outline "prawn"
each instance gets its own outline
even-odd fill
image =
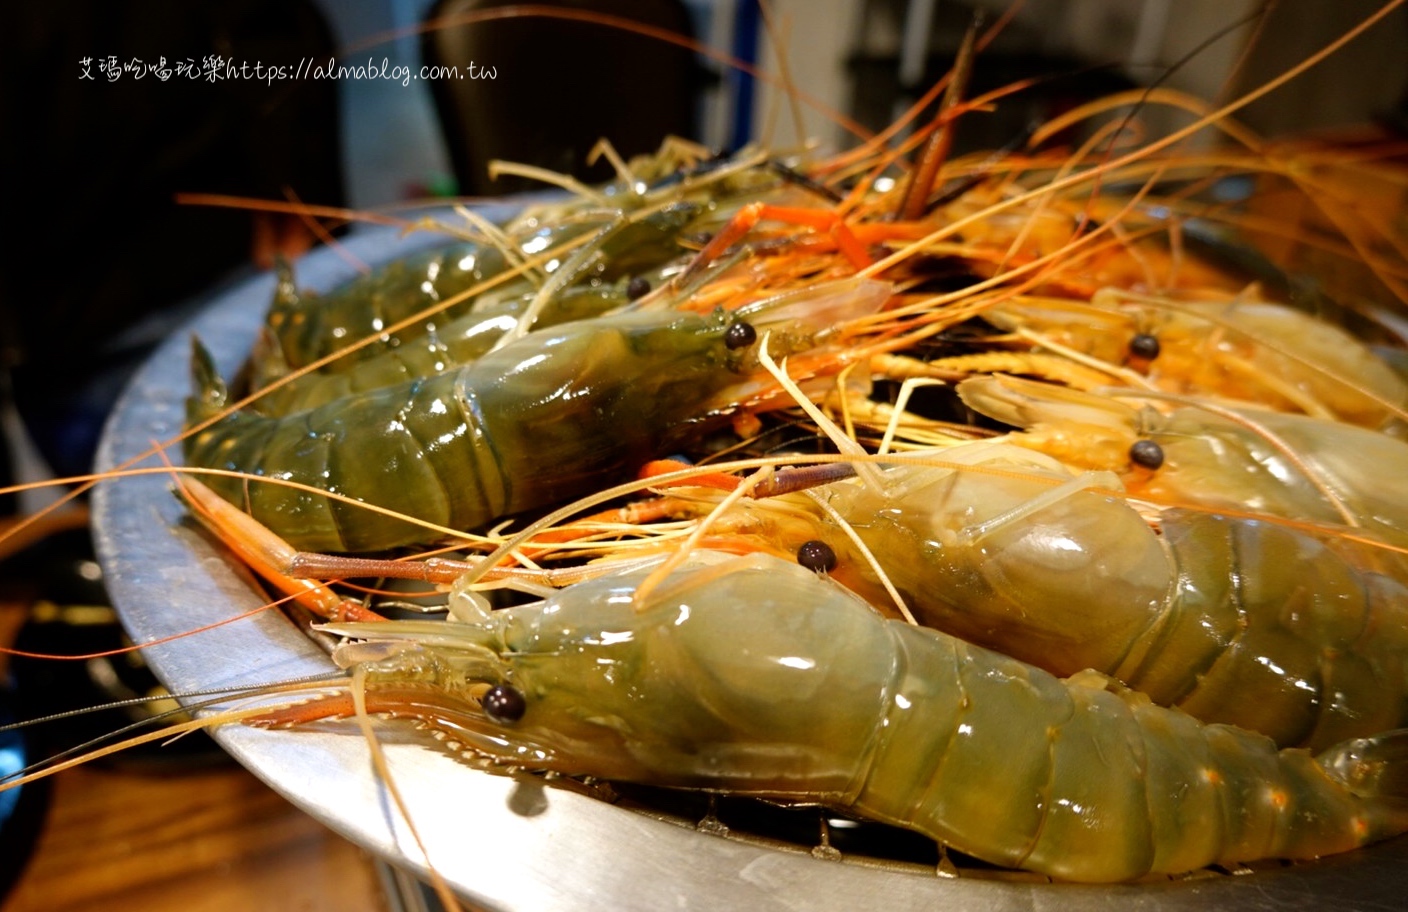
[[[956,391],[963,402],[979,413],[1024,429],[1007,437],[1011,442],[1044,452],[1075,468],[1116,471],[1130,495],[1157,503],[1254,512],[1295,520],[1363,527],[1394,539],[1408,533],[1408,483],[1385,467],[1408,464],[1408,442],[1363,427],[1296,414],[1174,397],[1175,409],[1165,415],[1147,406],[1137,409],[1120,399],[1160,401],[1158,392],[1107,389],[1100,395],[1004,376],[984,376],[962,380]]]
[[[256,379],[266,381],[329,356],[356,340],[375,333],[439,301],[447,299],[505,274],[511,263],[500,248],[465,241],[393,261],[364,276],[352,280],[325,295],[298,289],[291,265],[280,264],[274,294],[266,319],[268,340],[257,354],[253,367]],[[515,244],[519,254],[568,242],[606,224],[606,215],[596,221],[535,228]],[[423,324],[345,354],[333,363],[346,366],[376,355],[424,331]],[[466,309],[467,305],[447,310],[447,320]]]
[[[540,293],[522,279],[471,299],[468,311],[438,323],[423,323],[415,335],[397,334],[397,344],[379,347],[374,355],[330,361],[325,370],[297,376],[261,393],[251,406],[261,413],[278,416],[303,411],[355,393],[452,370],[488,353],[535,303]],[[679,252],[675,239],[703,209],[697,204],[677,203],[607,227],[554,272],[553,286],[547,289],[532,326],[540,329],[575,320],[595,317],[629,303],[660,280],[659,274]],[[293,368],[273,342],[260,344],[251,359],[256,366],[257,385],[283,377]],[[429,259],[442,264],[435,276],[460,275],[472,278],[484,272],[482,254],[466,251],[453,268],[442,265],[463,248],[456,246]],[[444,278],[426,291],[425,304],[471,288]],[[375,283],[388,270],[416,271],[409,261],[401,261],[369,278],[354,280],[352,284]],[[270,324],[282,318],[271,310]],[[467,261],[480,263],[478,270],[466,266]]]
[[[1204,725],[1090,672],[1062,681],[1037,668],[932,630],[883,619],[856,597],[797,564],[762,555],[734,559],[699,553],[636,605],[642,571],[573,584],[541,602],[488,613],[462,589],[452,594],[458,621],[328,624],[320,629],[348,638],[334,658],[364,682],[365,711],[417,719],[466,751],[528,769],[825,806],[911,829],[984,860],[1074,881],[1111,882],[1264,858],[1309,858],[1349,850],[1406,830],[1401,730],[1342,744],[1315,756],[1229,726]],[[254,716],[250,725],[284,726],[355,713],[347,693]]]
[[[837,557],[831,573],[876,605],[889,601],[879,576],[835,518],[843,519],[920,622],[1064,676],[1091,668],[1207,722],[1229,723],[1265,734],[1284,746],[1320,747],[1408,724],[1408,558],[1367,536],[1336,527],[1288,526],[1253,518],[1176,508],[1157,509],[1153,525],[1127,499],[1111,473],[1072,474],[1053,459],[1007,444],[986,442],[954,446],[937,455],[911,454],[881,472],[881,490],[850,478],[786,497],[738,504],[715,530],[760,540],[771,553],[794,551],[807,541],[823,541]]]
[[[424,321],[392,334],[384,330],[430,306],[494,280],[509,282],[513,266],[544,250],[566,250],[595,233],[609,233],[616,241],[604,243],[604,254],[617,262],[617,273],[637,267],[632,245],[643,245],[647,257],[655,257],[662,237],[651,237],[651,227],[660,223],[656,233],[669,241],[681,226],[630,218],[632,214],[669,209],[672,203],[706,206],[721,204],[733,195],[745,196],[772,188],[778,183],[776,176],[753,166],[746,156],[682,186],[667,178],[665,187],[643,195],[633,186],[613,185],[566,200],[529,206],[493,233],[496,243],[463,242],[392,261],[323,295],[298,289],[289,266],[282,266],[265,323],[270,338],[263,353],[269,362],[255,364],[255,376],[273,380],[280,368],[297,369],[324,359],[365,336],[380,336],[376,342],[343,354],[326,369],[344,370],[361,359],[370,358],[429,331]],[[445,309],[442,319],[451,319],[470,308],[474,298]],[[515,279],[519,291],[536,287],[526,276]],[[669,161],[662,151],[659,162]]]
[[[1179,299],[1108,288],[1096,293],[1088,302],[1053,299],[1007,301],[984,312],[984,317],[1002,328],[1026,333],[1028,339],[1058,343],[1113,366],[1137,362],[1155,388],[1179,394],[1211,394],[1374,428],[1389,429],[1408,421],[1408,382],[1375,355],[1369,346],[1334,324],[1278,303],[1237,298]]]
[[[855,278],[757,302],[730,313],[631,312],[571,323],[525,336],[457,370],[357,394],[283,418],[225,410],[227,391],[207,358],[195,357],[196,394],[188,401],[189,424],[211,423],[184,440],[188,464],[302,483],[454,529],[469,529],[506,515],[574,498],[724,421],[729,412],[765,396],[766,390],[749,378],[756,331],[748,321],[785,330],[798,352],[817,345],[836,321],[877,310],[890,296],[888,284]],[[435,537],[423,527],[294,487],[247,483],[239,477],[213,480],[216,490],[302,549],[344,551],[380,550]]]

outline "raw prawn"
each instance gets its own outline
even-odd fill
[[[501,246],[461,243],[388,264],[323,296],[299,291],[287,270],[281,275],[266,321],[271,340],[261,353],[268,362],[254,364],[257,381],[277,379],[280,370],[301,368],[370,335],[381,338],[333,361],[326,370],[348,370],[360,360],[377,356],[429,331],[424,321],[391,335],[384,329],[424,309],[500,276],[512,292],[535,288],[527,279],[507,277],[514,260],[522,261],[535,254],[581,244],[585,236],[597,232],[601,237],[590,243],[569,278],[611,281],[650,267],[674,251],[674,241],[691,216],[706,213],[726,219],[733,207],[786,186],[775,170],[763,166],[766,158],[750,151],[726,162],[715,162],[705,173],[687,173],[668,142],[657,155],[633,162],[637,181],[587,190],[565,201],[548,202],[528,207],[499,230]],[[474,298],[442,311],[441,323],[469,310]],[[657,183],[648,189],[642,181],[647,176]]]
[[[1284,305],[1226,297],[1209,300],[1178,299],[1105,288],[1087,302],[1052,299],[1007,302],[984,312],[986,318],[1005,329],[1021,329],[1116,366],[1141,359],[1154,386],[1168,392],[1220,396],[1376,428],[1390,428],[1408,421],[1408,382],[1377,357],[1367,345],[1337,326]],[[1137,337],[1154,340],[1153,357],[1142,356],[1130,347]]]
[[[1268,751],[1263,742],[1256,741],[1254,749],[1242,750],[1246,743],[1241,736],[1232,737],[1217,729],[1198,729],[1181,716],[1156,716],[1167,721],[1161,724],[1169,726],[1169,730],[1188,735],[1187,739],[1177,742],[1180,748],[1193,744],[1193,751],[1201,753],[1202,763],[1192,762],[1188,763],[1196,774],[1215,769],[1220,775],[1219,782],[1214,785],[1208,781],[1211,777],[1193,778],[1191,786],[1182,779],[1188,790],[1175,799],[1170,797],[1168,788],[1161,795],[1148,777],[1149,762],[1126,763],[1130,751],[1118,748],[1128,748],[1130,742],[1120,738],[1118,734],[1107,740],[1084,739],[1081,735],[1081,725],[1074,722],[1076,714],[1042,717],[1036,716],[1038,734],[1034,734],[1029,738],[1007,735],[1009,722],[1013,717],[1022,718],[1021,710],[1011,701],[1000,701],[994,704],[975,699],[973,708],[966,707],[968,694],[982,691],[995,696],[1011,696],[1016,693],[1038,708],[1055,708],[1056,702],[1046,703],[1038,696],[1049,694],[1061,695],[1059,687],[1053,687],[1048,679],[1038,676],[1041,687],[1023,681],[1000,687],[996,679],[1001,675],[1012,675],[1004,681],[1016,681],[1023,676],[1010,670],[1020,666],[1006,664],[980,665],[969,660],[976,656],[988,657],[979,651],[957,646],[947,646],[941,651],[947,654],[948,660],[940,672],[935,672],[933,676],[914,667],[905,668],[903,672],[925,682],[936,682],[933,689],[942,691],[941,697],[948,698],[915,704],[921,706],[937,704],[935,708],[946,714],[955,715],[973,713],[958,721],[959,725],[976,721],[978,712],[988,713],[976,727],[952,736],[953,748],[943,752],[943,762],[925,765],[922,758],[915,760],[902,755],[901,747],[906,735],[918,741],[926,737],[913,722],[927,721],[920,710],[899,710],[899,696],[910,702],[916,692],[910,689],[910,679],[902,678],[893,658],[886,667],[891,669],[892,679],[903,684],[897,684],[880,702],[858,706],[852,695],[856,681],[851,679],[874,680],[878,673],[869,677],[851,673],[855,665],[843,664],[849,656],[843,651],[853,648],[859,653],[858,663],[866,657],[883,656],[883,647],[888,646],[893,656],[916,656],[927,650],[907,645],[920,640],[917,632],[895,632],[889,638],[862,636],[838,638],[826,643],[819,643],[803,638],[796,653],[790,650],[776,654],[787,657],[815,657],[836,673],[835,678],[829,679],[820,687],[827,699],[836,694],[835,700],[787,700],[781,709],[798,714],[796,718],[780,718],[763,714],[778,711],[773,707],[763,705],[764,700],[770,700],[780,693],[793,693],[780,686],[776,692],[765,691],[761,694],[748,694],[746,689],[751,689],[753,681],[740,682],[741,678],[747,677],[749,668],[738,668],[744,664],[736,655],[738,645],[751,645],[748,636],[755,629],[754,618],[747,618],[741,625],[733,622],[741,613],[735,609],[731,614],[718,614],[719,621],[707,628],[688,625],[679,630],[667,628],[657,622],[650,632],[660,631],[667,635],[678,632],[680,640],[672,641],[671,646],[683,640],[687,645],[696,638],[709,638],[708,631],[726,627],[730,634],[727,645],[734,647],[734,653],[718,654],[723,650],[715,649],[708,652],[710,668],[721,666],[729,671],[705,679],[706,685],[717,681],[738,687],[741,699],[751,696],[751,701],[742,705],[756,713],[773,729],[768,735],[783,734],[795,736],[798,740],[808,737],[814,737],[819,748],[837,749],[843,753],[848,746],[859,743],[864,748],[874,745],[876,752],[885,763],[878,762],[866,769],[861,761],[855,761],[855,779],[868,787],[852,796],[844,793],[834,800],[826,791],[817,792],[804,789],[796,800],[806,800],[813,795],[820,794],[822,800],[832,800],[844,805],[849,801],[851,806],[863,813],[889,814],[895,819],[912,819],[907,816],[901,818],[901,811],[888,810],[899,804],[907,809],[917,805],[927,810],[945,802],[964,803],[970,808],[977,811],[977,815],[964,821],[962,826],[981,828],[996,815],[996,821],[986,825],[992,830],[1014,825],[1010,818],[1028,822],[1033,818],[1030,808],[1017,808],[1027,813],[1019,815],[1008,815],[1001,812],[1014,803],[1010,793],[1024,790],[1028,795],[1034,792],[1049,801],[1037,812],[1038,829],[1029,829],[1025,834],[1013,829],[1005,829],[994,835],[990,842],[997,842],[997,847],[989,857],[1013,858],[1025,864],[1031,858],[1033,866],[1047,865],[1046,870],[1061,870],[1050,863],[1050,853],[1045,851],[1046,842],[1038,842],[1037,832],[1044,838],[1049,837],[1052,842],[1061,842],[1059,829],[1063,823],[1095,824],[1113,819],[1138,822],[1144,820],[1139,815],[1150,810],[1182,815],[1176,824],[1167,828],[1172,833],[1162,830],[1155,833],[1155,823],[1149,823],[1150,843],[1166,846],[1173,844],[1175,840],[1187,840],[1186,845],[1191,845],[1195,840],[1206,839],[1213,847],[1205,851],[1203,845],[1183,851],[1176,849],[1160,852],[1120,851],[1123,847],[1117,837],[1113,837],[1119,861],[1084,867],[1070,876],[1097,878],[1128,876],[1128,872],[1170,866],[1200,863],[1205,856],[1226,859],[1247,857],[1265,850],[1265,843],[1252,844],[1255,840],[1240,841],[1232,834],[1226,842],[1219,843],[1219,837],[1224,826],[1230,831],[1239,827],[1264,821],[1266,831],[1277,834],[1288,833],[1287,839],[1296,843],[1297,828],[1306,823],[1307,816],[1321,822],[1332,819],[1338,823],[1325,823],[1325,829],[1342,828],[1339,836],[1317,843],[1310,836],[1284,850],[1278,845],[1271,850],[1279,854],[1315,853],[1357,843],[1378,832],[1397,828],[1397,822],[1392,826],[1380,827],[1374,813],[1365,815],[1371,819],[1362,829],[1375,832],[1362,832],[1356,826],[1352,816],[1347,823],[1344,815],[1331,815],[1321,818],[1309,813],[1296,814],[1305,807],[1294,800],[1298,793],[1289,789],[1290,797],[1286,797],[1278,789],[1279,782],[1275,780],[1269,785],[1262,780],[1262,768],[1253,773],[1238,773],[1246,767],[1220,763],[1225,753],[1236,759],[1254,758],[1255,763],[1263,765],[1278,776],[1283,768],[1297,770],[1296,775],[1304,774],[1305,780],[1326,783],[1324,794],[1338,795],[1336,780],[1342,781],[1350,777],[1344,774],[1344,767],[1352,765],[1352,750],[1339,750],[1333,756],[1338,760],[1346,760],[1344,764],[1326,761],[1330,775],[1300,754],[1274,756]],[[1068,705],[1076,705],[1075,696],[1079,696],[1081,705],[1093,704],[1102,707],[1108,706],[1136,719],[1136,723],[1112,725],[1112,730],[1134,732],[1133,742],[1141,746],[1154,745],[1157,740],[1154,735],[1157,726],[1148,720],[1155,717],[1143,713],[1147,708],[1135,697],[1125,694],[1114,694],[1113,702],[1104,692],[1099,679],[1085,678],[1071,684],[1065,696]],[[1074,788],[1088,788],[1093,792],[1104,788],[1118,795],[1139,794],[1142,788],[1144,801],[1133,800],[1128,803],[1132,811],[1127,818],[1115,813],[1114,817],[1076,819],[1084,802],[1084,794],[1046,792],[1045,786],[1048,781],[1057,782],[1064,786],[1069,784]],[[694,666],[681,667],[665,665],[665,670],[677,669],[679,673],[674,688],[663,687],[659,705],[652,706],[641,698],[622,707],[637,714],[646,713],[648,721],[653,713],[672,713],[677,706],[692,707],[700,704],[686,702],[676,703],[672,698],[687,687],[692,688],[697,686],[693,678],[697,677]],[[790,589],[792,577],[775,569],[769,562],[760,560],[754,566],[765,574],[766,579],[720,588],[720,596],[735,592],[748,597],[761,590],[770,596],[778,589]],[[555,721],[550,709],[540,716],[538,707],[531,703],[526,707],[525,718],[520,721],[521,727],[508,726],[507,731],[525,733],[525,737],[531,738],[540,720],[545,720],[550,725]],[[1003,769],[1002,781],[992,788],[975,786],[961,775],[962,771],[952,767],[979,767],[979,772]],[[823,743],[820,739],[831,736],[847,724],[858,722],[856,716],[851,710],[873,710],[869,716],[871,727],[863,729],[854,739],[834,738]],[[682,589],[687,590],[681,598],[693,598],[695,590],[688,588],[690,584],[682,577],[668,581],[679,588],[667,591],[651,600],[651,604],[669,611],[671,606],[667,596],[673,596]],[[536,660],[546,664],[558,660],[571,669],[580,669],[586,674],[593,672],[582,665],[582,657],[559,655],[555,659],[541,653],[526,658],[525,666],[532,666]],[[1216,793],[1230,796],[1224,809],[1206,816],[1198,813],[1198,799]],[[1101,780],[1087,769],[1072,769],[1085,765],[1070,760],[1072,753],[1079,753],[1080,747],[1093,743],[1097,746],[1087,753],[1095,758],[1088,765],[1107,775]],[[582,628],[588,630],[584,637],[594,641],[586,647],[589,652],[602,645],[607,638],[601,635],[601,630],[612,630],[616,628],[598,626],[595,634],[591,632],[591,621],[602,623],[602,619],[588,617]],[[599,694],[603,699],[601,717],[607,717],[606,711],[617,706],[612,700],[624,701],[626,697],[613,691]],[[828,713],[834,711],[842,715],[839,723],[822,722],[811,726],[816,731],[808,731],[807,726],[820,717],[824,705]],[[831,608],[831,595],[818,593],[814,588],[799,588],[800,593],[809,596]],[[961,752],[960,748],[981,743],[991,748],[995,742],[997,749],[975,755]],[[758,675],[766,682],[776,676],[777,671],[787,673],[790,669],[773,664]],[[741,777],[724,781],[723,787],[747,790],[751,785]],[[994,263],[1006,262],[1000,259],[1002,249],[1007,246],[1010,231],[993,245],[998,255],[993,258]],[[939,829],[955,821],[956,817],[940,816],[935,811],[933,829]],[[763,626],[763,642],[773,641],[776,637],[773,626]],[[1161,857],[1163,861],[1126,860],[1129,855],[1147,855]],[[699,719],[698,715],[681,714],[680,727]],[[1062,849],[1069,850],[1073,847],[1079,850],[1081,839],[1068,839]],[[503,471],[508,472],[508,461],[518,456],[519,452],[512,452],[498,467]],[[531,680],[532,675],[513,672],[510,683],[517,683],[518,679]],[[655,738],[655,733],[642,728],[636,735],[642,739]],[[944,684],[966,685],[968,690],[957,694]],[[394,694],[379,690],[380,685],[373,684],[374,700],[384,693],[394,699]],[[560,597],[561,602],[573,598],[586,598],[586,593],[574,593]],[[700,743],[693,732],[686,732],[687,744],[694,745]],[[893,732],[880,728],[878,720],[893,722]],[[1384,736],[1377,741],[1375,747],[1387,744],[1395,740],[1392,736]],[[505,737],[491,729],[490,740],[498,739],[501,744]],[[1011,762],[1016,769],[1016,775],[1011,775],[1002,767]],[[869,629],[874,622],[868,621],[862,625],[858,621],[856,629]],[[973,669],[974,680],[966,681],[963,676],[969,669]],[[581,715],[571,716],[570,709],[567,714],[569,721],[581,721]],[[710,646],[721,646],[720,637],[710,639]],[[371,429],[358,427],[353,433],[368,434]],[[985,844],[981,832],[975,841],[980,847]],[[1161,843],[1154,836],[1168,836],[1169,841]],[[865,648],[878,642],[881,649],[870,650]],[[686,652],[687,657],[693,657],[704,650]],[[1156,751],[1150,751],[1151,755],[1168,759],[1167,755],[1161,755]],[[374,462],[377,455],[373,454],[361,454]],[[656,665],[644,668],[645,673],[657,670]],[[1371,803],[1372,809],[1376,814],[1382,806]],[[662,724],[666,726],[673,724],[677,720],[667,719]],[[1040,765],[1043,761],[1048,764],[1044,776]],[[1026,787],[1013,785],[1015,780],[1027,783]],[[664,734],[675,734],[676,730],[667,727]],[[835,627],[851,630],[849,626],[839,623]],[[528,609],[519,610],[519,616],[528,615]],[[1346,798],[1346,805],[1355,805],[1355,800]],[[618,718],[627,719],[635,718],[624,713]],[[1035,751],[1023,751],[1029,745],[1034,745]],[[910,725],[902,728],[901,721],[911,721]],[[1140,729],[1137,724],[1142,719],[1146,728]],[[721,750],[709,756],[718,756],[727,752]],[[974,756],[978,759],[970,763],[963,762]],[[527,479],[524,484],[536,484],[535,480]],[[1110,846],[1109,842],[1101,844],[1097,849]],[[780,599],[787,596],[786,592],[777,594]],[[712,602],[714,595],[702,596]],[[978,674],[983,669],[989,670],[987,675]],[[926,736],[938,738],[931,730]],[[510,653],[505,661],[517,658]],[[532,452],[532,445],[530,441],[526,452]],[[948,642],[941,640],[925,640],[925,642]],[[733,691],[726,691],[725,696],[735,695]],[[1208,825],[1209,817],[1215,822],[1213,826]],[[261,486],[254,482],[250,490]],[[961,667],[958,659],[959,655],[964,659]],[[549,699],[543,702],[559,706]],[[703,718],[706,726],[710,720],[707,716]],[[591,682],[596,683],[600,678],[590,678]],[[508,620],[497,622],[509,626]],[[1024,166],[1020,164],[1013,171],[1018,171]],[[803,741],[810,747],[814,741]],[[996,271],[1000,273],[1003,266],[997,266]],[[645,638],[644,626],[639,628]],[[695,629],[705,631],[694,635]],[[1216,734],[1204,734],[1209,731],[1219,732]],[[787,723],[794,723],[796,727],[789,727]],[[892,625],[886,630],[897,630]],[[965,794],[971,788],[973,795]],[[659,756],[663,750],[651,755]],[[352,453],[347,458],[357,458]],[[1120,713],[1110,713],[1111,718]],[[1176,763],[1169,759],[1169,766]],[[564,462],[573,464],[570,458]],[[568,644],[576,642],[568,638]],[[952,808],[944,807],[945,813]],[[922,253],[914,259],[920,260]],[[618,682],[607,681],[607,685]],[[1175,860],[1168,860],[1171,854]],[[837,662],[834,666],[827,663]],[[644,644],[635,644],[639,648]]]
[[[961,400],[979,413],[1025,429],[1008,437],[1013,443],[1039,450],[1077,468],[1115,471],[1132,496],[1172,505],[1186,505],[1267,514],[1294,520],[1359,526],[1396,539],[1408,535],[1408,481],[1389,467],[1408,465],[1408,442],[1366,428],[1302,415],[1180,398],[1172,403],[1181,406],[1165,414],[1148,407],[1134,409],[1140,392],[1111,390],[1100,395],[1004,376],[965,379],[956,387]]]
[[[760,555],[715,561],[700,553],[644,596],[641,572],[575,584],[540,603],[488,613],[459,592],[459,622],[393,622],[327,625],[325,630],[354,639],[334,655],[365,681],[366,711],[418,719],[460,746],[518,767],[827,806],[911,829],[987,861],[1075,881],[1108,882],[1264,858],[1308,858],[1352,849],[1407,829],[1400,731],[1337,746],[1315,757],[1229,726],[1204,725],[1090,673],[1062,681],[1036,668],[931,630],[884,620],[848,592],[795,564]],[[270,727],[353,713],[350,694],[269,712],[252,721]]]
[[[511,264],[500,249],[473,243],[460,243],[391,262],[371,273],[353,280],[324,295],[298,289],[291,267],[281,265],[275,294],[265,321],[272,338],[261,354],[264,361],[255,365],[257,380],[275,379],[284,370],[303,367],[399,320],[504,273]],[[523,256],[523,247],[543,249],[576,238],[606,223],[610,215],[603,214],[595,221],[536,229],[516,245]],[[367,346],[334,362],[345,368],[362,359],[372,357],[424,330],[416,328]],[[469,304],[448,311],[443,319],[451,319],[468,308]]]
[[[765,394],[767,386],[749,378],[753,334],[735,328],[752,319],[783,332],[797,352],[812,347],[836,322],[875,311],[889,298],[889,285],[869,280],[847,280],[760,302],[731,313],[634,312],[580,321],[528,335],[456,371],[357,394],[281,419],[242,411],[223,415],[227,392],[207,360],[196,358],[196,390],[188,409],[191,424],[219,416],[217,422],[185,439],[188,463],[303,483],[446,527],[464,531],[512,513],[571,499],[622,476],[640,463],[721,422],[727,413]],[[445,534],[296,488],[220,477],[211,486],[302,549],[366,552],[427,540]]]
[[[824,540],[839,557],[834,575],[879,605],[888,600],[864,558],[830,515],[845,518],[920,622],[1064,676],[1091,668],[1205,721],[1229,723],[1264,733],[1283,746],[1325,747],[1343,740],[1408,724],[1408,557],[1338,527],[1315,531],[1265,521],[1182,509],[1160,510],[1156,530],[1125,498],[1113,474],[1077,476],[1040,454],[1003,444],[977,443],[952,448],[933,457],[944,466],[899,464],[882,471],[882,491],[849,478],[811,491],[829,510],[794,494],[778,505],[765,500],[741,505],[717,529],[755,535],[775,551],[793,550],[806,540]]]
[[[264,414],[285,415],[315,407],[347,395],[452,370],[488,352],[535,302],[540,292],[521,278],[455,307],[455,315],[419,325],[418,332],[397,334],[396,343],[378,347],[376,355],[331,361],[326,370],[299,376],[261,394],[251,407]],[[597,316],[630,302],[630,281],[652,283],[646,274],[656,274],[681,252],[675,240],[702,210],[700,205],[680,203],[623,220],[602,230],[599,237],[581,247],[553,272],[533,325],[538,329]],[[443,265],[461,246],[430,258],[441,265],[437,276],[451,275],[423,292],[422,306],[446,297],[486,271],[484,252],[467,253],[452,266]],[[283,376],[293,366],[284,360],[276,344],[256,347],[256,383],[260,385]],[[413,271],[413,261],[408,260],[352,284],[374,283],[388,270]],[[309,308],[309,313],[323,313],[324,307]],[[276,320],[277,302],[269,321]],[[464,264],[479,263],[477,270]],[[261,355],[259,347],[272,350]]]
[[[261,393],[248,407],[262,415],[281,416],[310,409],[347,396],[451,370],[466,364],[489,352],[505,333],[512,329],[534,298],[532,291],[518,296],[477,303],[473,310],[429,330],[426,335],[383,350],[377,356],[357,361],[347,369],[328,372],[311,372],[285,381]],[[533,327],[540,330],[566,322],[599,316],[627,302],[624,281],[607,285],[565,289],[545,308]],[[289,373],[282,364],[260,378],[269,382]]]

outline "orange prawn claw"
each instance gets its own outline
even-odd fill
[[[357,601],[343,598],[321,582],[289,576],[289,570],[298,551],[259,522],[221,498],[204,484],[190,477],[179,480],[177,492],[204,526],[260,576],[280,591],[319,617],[335,621],[377,621],[386,619]]]
[[[770,220],[808,228],[825,233],[843,255],[857,271],[870,267],[875,261],[841,215],[829,209],[786,206],[757,202],[744,206],[700,251],[696,258],[675,280],[676,287],[683,287],[707,265],[723,256],[730,248],[754,229],[761,221]]]
[[[692,476],[686,479],[662,482],[659,487],[687,486],[700,487],[708,487],[730,492],[736,489],[741,483],[741,479],[734,475],[716,472],[710,472]],[[638,473],[641,480],[691,469],[689,464],[678,460],[664,459],[647,462]]]

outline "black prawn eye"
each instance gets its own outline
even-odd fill
[[[652,288],[650,281],[642,276],[635,276],[629,280],[625,290],[627,300],[634,301],[644,296],[650,292]]]
[[[526,699],[520,690],[506,684],[492,686],[483,696],[481,702],[485,715],[492,721],[499,724],[509,724],[519,721],[526,711]]]
[[[757,340],[757,332],[751,325],[746,322],[740,320],[732,323],[726,328],[724,336],[724,345],[732,351],[752,345]]]
[[[1136,357],[1146,360],[1152,360],[1158,357],[1161,349],[1159,341],[1155,336],[1145,333],[1139,333],[1132,337],[1129,344],[1129,352]]]
[[[1133,463],[1150,470],[1155,470],[1162,466],[1165,456],[1161,446],[1157,442],[1147,439],[1141,439],[1132,444],[1129,450],[1129,457]]]
[[[799,546],[797,554],[797,561],[801,566],[818,573],[827,572],[833,569],[837,563],[837,556],[832,548],[824,542],[819,540],[810,540]]]

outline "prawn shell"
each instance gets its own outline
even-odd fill
[[[709,420],[708,398],[734,381],[722,343],[723,322],[686,314],[628,314],[600,322],[583,321],[528,336],[457,371],[374,390],[278,419],[240,411],[186,440],[189,463],[296,481],[455,529],[471,529],[502,515],[569,499],[604,481],[619,480],[686,428],[697,429]],[[380,550],[437,537],[419,526],[306,491],[221,476],[211,486],[300,549],[330,551]]]
[[[324,294],[298,290],[291,268],[283,266],[265,322],[275,341],[278,359],[285,368],[300,368],[398,322],[415,313],[502,274],[510,265],[501,249],[467,242],[445,245],[441,237],[436,248],[389,260],[368,275],[356,275]],[[531,247],[542,249],[571,240],[599,227],[607,218],[539,227],[533,222],[510,231],[517,237],[520,257]],[[426,334],[429,324],[423,321],[393,334],[383,334],[377,342],[341,356],[325,366],[324,372],[334,373],[353,369],[355,365]],[[472,297],[444,310],[438,320],[451,320],[473,308]],[[255,375],[266,380],[278,372],[267,365],[255,365]],[[514,280],[521,287],[531,287],[524,279]]]

